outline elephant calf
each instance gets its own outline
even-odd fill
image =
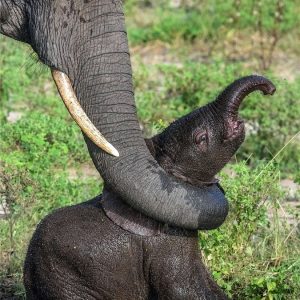
[[[166,224],[162,224],[146,216],[147,212],[139,212],[128,206],[122,198],[112,192],[107,184],[102,195],[84,203],[60,209],[45,218],[39,225],[31,241],[26,258],[24,276],[26,291],[28,299],[181,299],[226,299],[226,296],[213,280],[202,261],[198,248],[197,231],[177,228]],[[238,115],[238,108],[245,96],[255,90],[261,90],[265,94],[273,94],[275,88],[270,81],[260,76],[249,76],[240,79],[228,86],[217,98],[214,102],[202,107],[172,123],[163,133],[145,141],[152,155],[163,168],[177,179],[202,188],[203,190],[216,181],[214,177],[230,159],[243,142],[245,134],[244,124]],[[168,191],[169,186],[161,186]]]

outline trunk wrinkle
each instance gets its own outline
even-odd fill
[[[261,91],[265,95],[273,95],[276,89],[272,82],[266,78],[262,76],[255,75],[251,75],[242,78],[235,81],[224,90],[217,98],[215,102],[220,107],[224,109],[228,113],[233,116],[237,116],[239,107],[246,96],[255,91]]]

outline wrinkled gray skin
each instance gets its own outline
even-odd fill
[[[0,33],[31,45],[43,63],[68,75],[73,83],[74,89],[84,110],[94,124],[120,152],[120,158],[114,158],[103,152],[85,137],[92,160],[105,181],[107,190],[138,211],[160,222],[189,229],[214,229],[222,224],[228,212],[227,200],[217,184],[200,185],[198,181],[211,181],[215,171],[227,162],[236,149],[231,147],[219,153],[215,143],[203,144],[203,132],[195,134],[194,156],[197,145],[205,159],[212,153],[221,163],[214,166],[214,158],[202,166],[202,171],[195,178],[195,185],[183,163],[186,153],[176,159],[175,169],[169,170],[173,157],[171,151],[159,156],[157,162],[151,155],[140,132],[134,101],[130,59],[121,0],[0,0]],[[192,299],[192,292],[200,298],[213,283],[207,284],[205,288],[200,288],[197,282],[208,282],[197,256],[195,231],[190,238],[187,233],[181,234],[179,229],[175,229],[175,233],[167,232],[166,236],[142,238],[134,234],[128,233],[110,221],[99,207],[97,200],[60,211],[45,219],[39,227],[32,241],[27,258],[25,281],[29,287],[35,284],[33,292],[41,295],[36,299],[124,299],[141,298],[151,292],[159,294],[161,290],[170,290],[171,295],[160,296],[166,299]],[[241,127],[237,117],[237,101],[230,101],[230,97],[258,89],[270,94],[274,88],[262,78],[249,78],[245,82],[228,91],[214,105],[203,107],[201,115],[204,119],[201,124],[222,128],[223,142],[230,141]],[[110,297],[117,286],[121,296]],[[172,138],[165,136],[162,140],[169,145]],[[166,172],[158,165],[166,160]],[[176,127],[171,125],[170,135]],[[148,256],[142,256],[147,250]]]
[[[46,217],[37,228],[29,247],[24,270],[24,278],[28,299],[173,299],[228,299],[213,280],[202,262],[198,247],[197,231],[177,228],[156,221],[129,207],[122,198],[105,186],[103,195],[82,204],[61,209]],[[271,82],[260,76],[249,76],[236,81],[221,93],[217,100],[172,123],[164,132],[146,141],[149,149],[156,161],[178,182],[185,181],[194,186],[202,186],[214,181],[215,174],[227,163],[243,141],[245,134],[243,121],[234,112],[231,132],[224,131],[224,123],[214,124],[212,114],[209,118],[209,110],[213,105],[216,113],[223,113],[218,108],[220,102],[229,101],[236,108],[247,94],[257,89],[267,93],[273,93],[275,89]],[[253,87],[253,82],[259,83]]]
[[[142,136],[137,119],[133,91],[131,66],[121,0],[0,0],[0,32],[10,37],[30,44],[42,62],[51,68],[60,70],[69,76],[81,104],[87,115],[108,141],[114,145],[121,155],[117,159],[103,152],[86,137],[85,138],[92,160],[109,188],[115,193],[122,196],[124,201],[142,213],[159,221],[188,229],[213,229],[221,225],[227,214],[227,200],[216,184],[202,188],[177,181],[163,170],[151,155]],[[211,109],[207,109],[211,116],[211,122],[220,123],[220,116]],[[232,129],[224,128],[225,132]]]

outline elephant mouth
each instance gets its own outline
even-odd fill
[[[62,72],[52,69],[52,75],[57,87],[59,93],[67,109],[72,117],[81,129],[96,145],[109,154],[116,157],[119,157],[119,153],[104,137],[100,132],[94,125],[88,117],[81,106],[74,91],[70,80],[68,76]]]
[[[188,182],[191,184],[195,186],[201,187],[202,186],[208,186],[219,183],[219,179],[215,177],[210,178],[212,179],[207,180],[195,179],[197,178],[190,179],[189,177]]]
[[[186,176],[177,170],[170,170],[167,172],[181,182],[183,181],[193,186],[198,187],[208,186],[219,183],[219,179],[213,176],[208,179],[202,180],[204,179],[194,178],[193,178]]]
[[[226,131],[224,138],[224,143],[229,142],[231,142],[236,139],[240,137],[243,138],[245,133],[245,122],[239,117],[235,117],[237,118],[232,118],[226,121],[225,125]]]

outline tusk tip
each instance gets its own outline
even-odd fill
[[[118,150],[117,150],[112,146],[111,145],[110,154],[116,157],[119,157],[120,156]]]

